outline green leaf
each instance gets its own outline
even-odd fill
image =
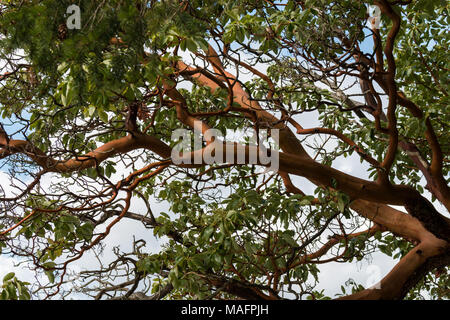
[[[10,280],[15,277],[15,273],[13,272],[9,272],[11,273],[6,274],[3,279],[3,282],[6,282]]]
[[[109,122],[109,118],[107,113],[106,112],[102,110],[98,110],[99,117],[104,123],[108,123]]]
[[[48,270],[44,271],[44,272],[48,278],[48,279],[50,283],[54,283],[55,279],[54,272],[50,270]]]
[[[90,105],[88,109],[88,116],[91,117],[92,117],[96,110],[96,107],[94,105]]]
[[[209,226],[204,230],[203,235],[202,237],[203,241],[208,241],[213,233],[215,228],[213,226]]]
[[[93,235],[94,226],[90,223],[89,222],[85,223],[77,228],[76,233],[80,238],[87,241],[91,240],[91,239]]]
[[[186,41],[186,46],[188,50],[194,53],[197,52],[197,45],[195,41],[189,38],[187,38]]]
[[[343,199],[342,198],[338,198],[338,208],[340,212],[344,212],[345,208],[345,204],[346,205]]]

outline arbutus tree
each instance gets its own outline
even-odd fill
[[[37,274],[35,283],[22,282],[11,272],[3,278],[1,299],[60,298],[85,295],[98,299],[327,299],[319,289],[322,263],[355,263],[379,251],[396,259],[396,266],[371,288],[361,284],[330,298],[357,299],[449,298],[450,229],[449,157],[448,52],[448,3],[440,0],[396,1],[324,1],[188,0],[144,1],[77,1],[80,10],[67,11],[72,1],[1,1],[0,6],[0,109],[1,113],[0,152],[2,166],[0,228],[0,247],[3,256],[11,257]],[[222,160],[212,164],[182,164],[172,161],[173,131],[182,128],[203,136],[203,146],[182,155],[188,158],[209,151],[216,141],[207,134],[208,130],[267,130],[279,134],[278,171],[263,170],[267,164],[248,162],[251,147],[235,139],[235,149],[244,144],[245,164]],[[139,222],[147,232],[141,240],[130,233],[117,235],[123,245],[112,249],[113,261],[102,258],[108,239],[130,221]],[[98,267],[80,270],[74,282],[71,268],[89,255],[97,257]],[[147,244],[155,236],[162,245],[157,250]],[[338,163],[346,163],[352,172],[343,169]]]

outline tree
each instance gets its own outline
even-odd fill
[[[1,113],[0,150],[3,171],[0,246],[2,253],[28,263],[31,271],[49,278],[29,284],[8,273],[1,298],[29,298],[27,287],[35,298],[66,297],[78,292],[100,299],[239,299],[327,299],[323,292],[315,288],[320,279],[320,265],[331,262],[354,263],[380,251],[398,260],[396,266],[374,287],[365,288],[356,282],[351,293],[344,292],[339,298],[358,299],[449,298],[450,228],[449,150],[448,45],[448,4],[442,0],[396,1],[379,0],[371,1],[256,1],[252,0],[78,1],[82,29],[68,28],[66,11],[73,1],[1,1],[0,26],[0,109]],[[243,164],[218,152],[225,138],[211,137],[209,129],[266,132],[272,139],[270,154],[279,156],[278,171],[263,170],[267,163],[250,161],[250,152],[264,150],[262,140],[253,146],[233,139],[227,152],[243,150]],[[119,224],[137,221],[164,244],[158,252],[148,248],[146,240],[132,238],[132,234],[120,234],[125,246],[114,249],[115,260],[107,264],[99,254]],[[180,127],[204,136],[198,149],[181,153],[185,161],[211,152],[219,160],[214,163],[177,163],[172,156],[176,143],[171,134]],[[70,282],[70,266],[92,252],[99,260],[99,268],[81,271],[79,287]],[[157,202],[167,203],[167,212],[154,212]],[[350,174],[338,168],[336,162],[355,167]],[[272,144],[279,133],[279,150]],[[131,240],[131,250],[124,249]]]

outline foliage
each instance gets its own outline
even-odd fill
[[[5,275],[3,279],[2,289],[0,293],[0,300],[30,300],[30,293],[26,286],[30,285],[29,283],[20,281],[16,278],[15,273],[12,272]]]

